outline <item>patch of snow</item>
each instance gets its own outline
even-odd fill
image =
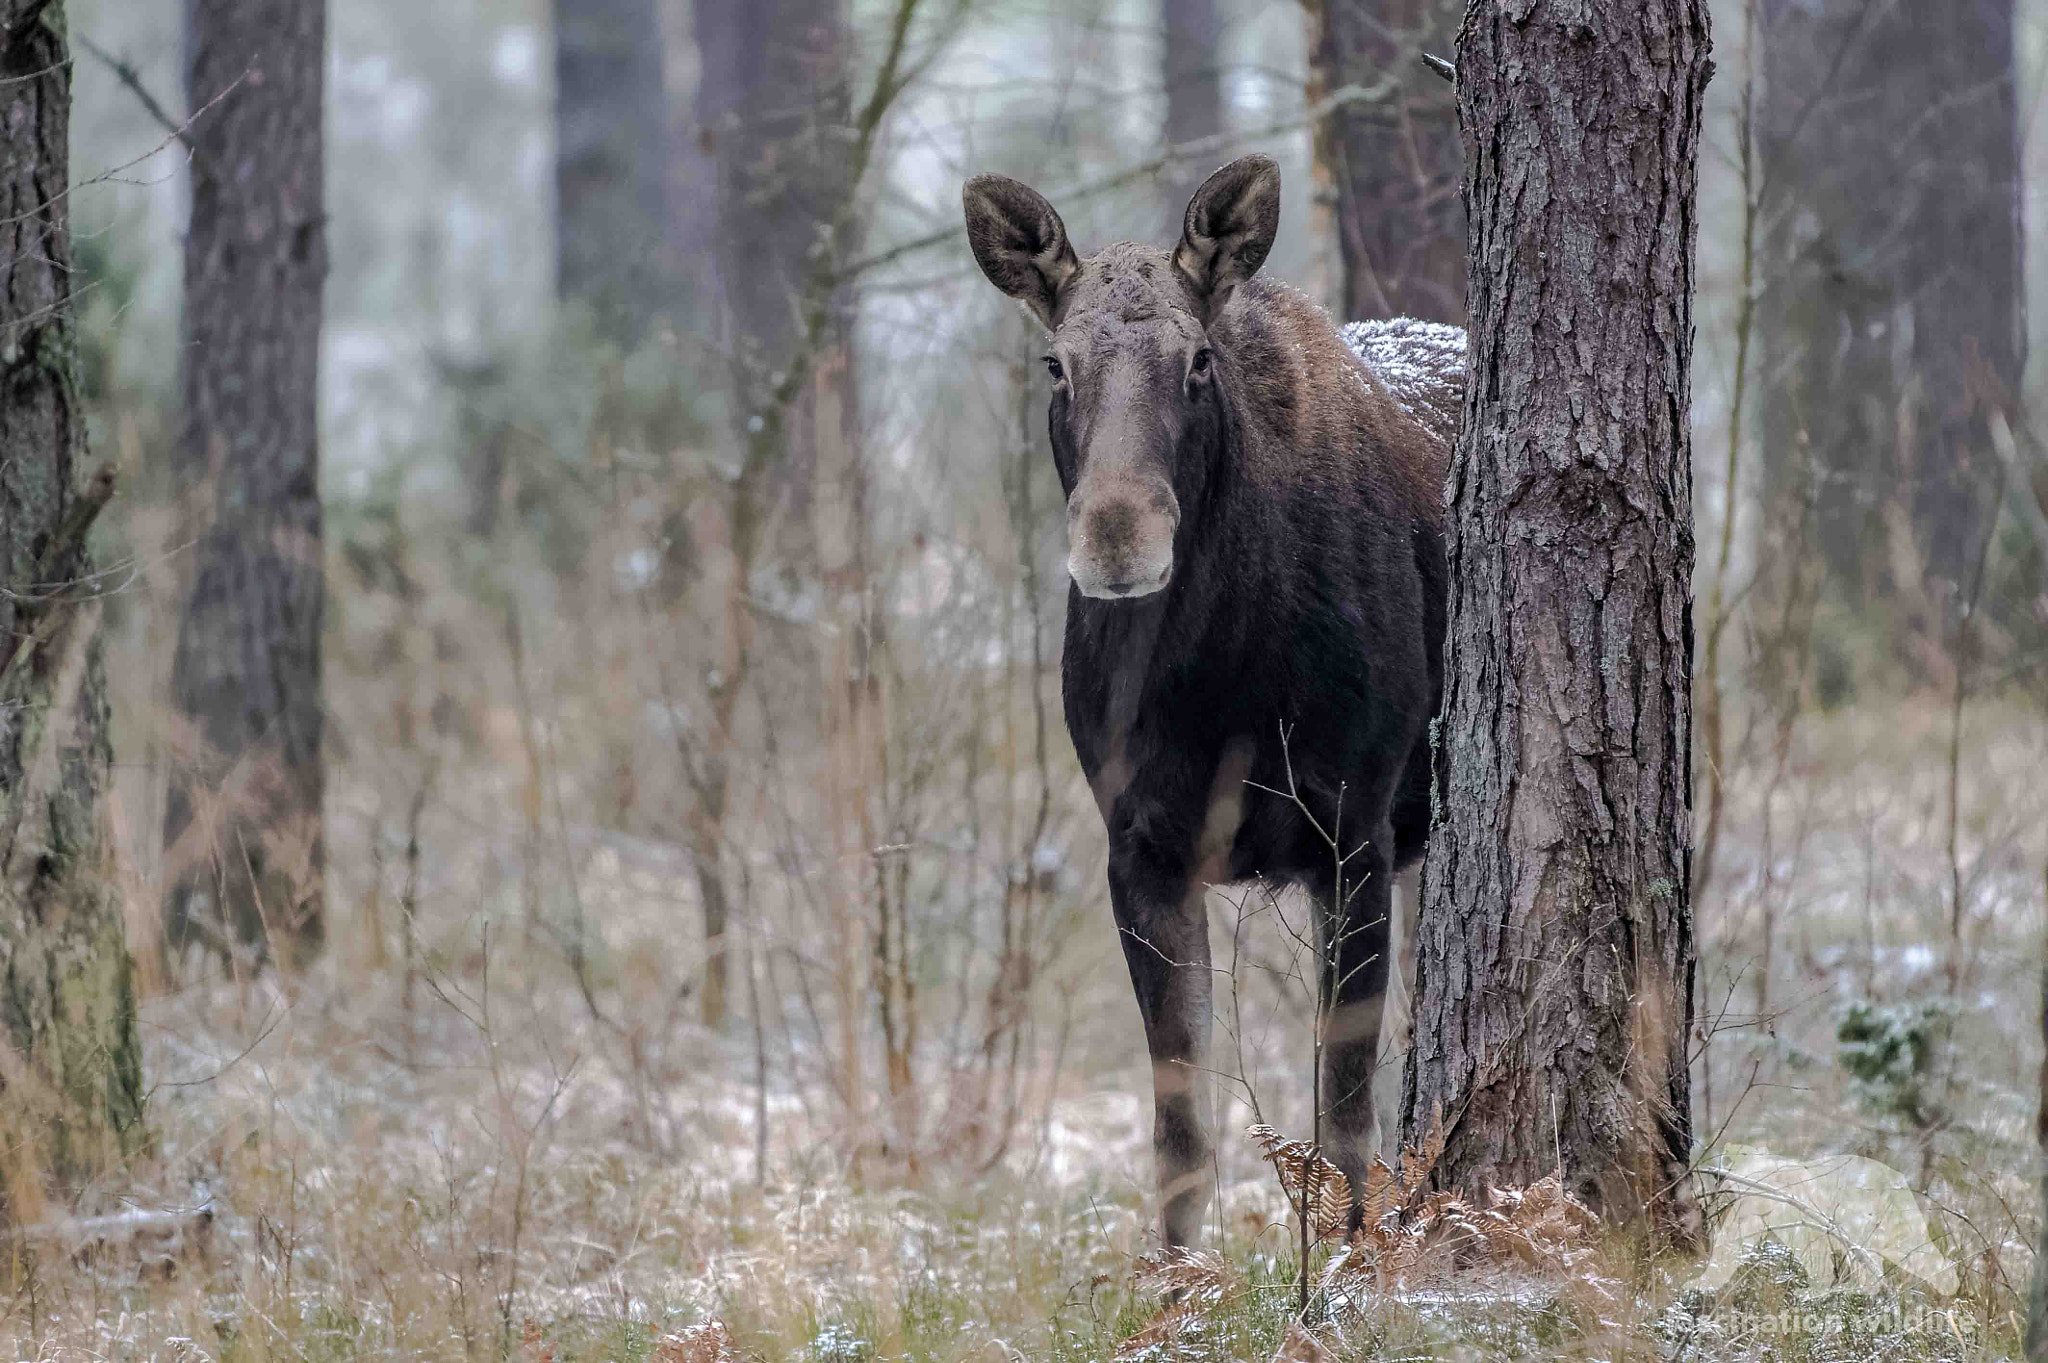
[[[1339,330],[1339,335],[1404,412],[1443,441],[1446,418],[1453,428],[1462,400],[1467,345],[1465,330],[1451,325],[1404,318],[1346,323]]]

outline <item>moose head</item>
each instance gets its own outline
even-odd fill
[[[1045,361],[1052,383],[1049,423],[1056,463],[1067,496],[1071,577],[1083,595],[1100,599],[1140,598],[1164,590],[1173,576],[1177,533],[1199,506],[1228,414],[1233,373],[1228,350],[1212,343],[1211,329],[1238,286],[1258,272],[1279,228],[1280,176],[1274,160],[1253,154],[1228,164],[1208,178],[1187,205],[1180,241],[1169,252],[1122,242],[1086,259],[1078,258],[1056,209],[1035,190],[1002,176],[979,175],[965,185],[963,195],[968,238],[976,260],[992,283],[1028,308],[1050,335]]]

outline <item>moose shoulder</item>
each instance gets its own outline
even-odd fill
[[[1293,289],[1255,277],[1278,232],[1280,180],[1274,161],[1251,155],[1216,171],[1189,202],[1179,243],[1167,251],[1122,242],[1082,260],[1049,202],[1019,182],[984,174],[963,190],[969,242],[987,278],[1028,307],[1049,332],[1050,443],[1067,499],[1071,580],[1062,675],[1067,726],[1109,833],[1109,888],[1153,1063],[1157,1170],[1166,1243],[1196,1244],[1208,1198],[1210,1139],[1203,1116],[1212,991],[1204,888],[1254,877],[1302,886],[1318,903],[1330,1018],[1323,1090],[1333,1158],[1357,1186],[1377,1143],[1372,1095],[1385,991],[1392,873],[1421,855],[1432,794],[1429,723],[1439,704],[1446,595],[1443,488],[1465,372],[1462,332],[1415,322],[1364,324],[1341,336],[1325,312]],[[1329,834],[1357,852],[1336,872]]]

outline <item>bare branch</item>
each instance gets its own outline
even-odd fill
[[[142,82],[139,73],[132,63],[112,55],[83,33],[74,33],[74,40],[88,52],[108,67],[125,87],[131,91],[149,114],[183,146],[189,155],[197,156],[197,147],[189,133],[189,126],[175,121]]]
[[[1388,80],[1371,87],[1348,85],[1302,111],[1300,115],[1255,129],[1221,133],[1170,146],[1159,153],[1117,171],[1071,186],[1048,197],[1063,204],[1095,196],[1150,178],[1184,162],[1201,160],[1245,143],[1254,143],[1310,126],[1338,108],[1374,101],[1384,96],[1392,86]],[[842,282],[915,253],[964,238],[964,224],[956,223],[897,244],[846,264],[837,274]]]
[[[2013,433],[2003,413],[1994,409],[1990,418],[1992,445],[2000,461],[2005,465],[2007,497],[2016,518],[2028,528],[2041,551],[2048,555],[2048,515],[2034,493],[2033,480],[2020,458]]]

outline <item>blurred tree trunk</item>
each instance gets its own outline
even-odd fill
[[[182,348],[185,412],[176,454],[178,475],[200,505],[190,591],[172,667],[175,704],[187,723],[187,762],[173,774],[166,815],[167,939],[175,946],[197,938],[225,952],[250,948],[296,967],[311,959],[323,941],[322,737],[321,654],[324,584],[317,428],[318,358],[326,253],[322,137],[325,0],[185,0],[186,86],[193,119],[191,220],[186,242]]]
[[[131,969],[102,804],[111,756],[97,598],[85,535],[114,488],[110,467],[82,483],[86,425],[77,387],[68,201],[71,68],[62,1],[0,0],[0,408],[0,788],[0,1045],[8,1059],[0,1077],[0,1134],[11,1163],[0,1197],[0,1223],[32,1214],[38,1174],[80,1181],[120,1154],[140,1132],[142,1088]]]
[[[662,66],[663,41],[658,0],[555,0],[557,284],[560,297],[585,301],[593,310],[601,333],[630,348],[680,301],[668,223],[667,166],[670,123]]]
[[[1678,1179],[1691,1153],[1687,1052],[1694,960],[1689,894],[1692,531],[1689,426],[1697,164],[1709,45],[1706,0],[1642,7],[1633,0],[1525,0],[1516,16],[1492,4],[1469,7],[1458,50],[1472,289],[1473,376],[1450,478],[1452,585],[1443,724],[1445,788],[1426,860],[1415,1040],[1404,1076],[1405,1136],[1418,1140],[1440,1110],[1448,1137],[1436,1178],[1463,1189],[1532,1182],[1563,1162],[1568,1183],[1617,1221],[1644,1215],[1670,1235],[1698,1231]]]
[[[2014,0],[1957,0],[1953,5],[1869,4],[1862,0],[1762,0],[1759,39],[1764,80],[1755,120],[1760,184],[1759,429],[1781,506],[1812,498],[1818,544],[1836,594],[1854,607],[1884,602],[1896,613],[1889,625],[1918,676],[1941,681],[1949,671],[1942,652],[1992,512],[1994,465],[1985,428],[1990,407],[2010,408],[2022,374],[2024,301],[2015,89]],[[1849,684],[1847,674],[1823,683],[1831,693]]]
[[[1312,84],[1319,98],[1351,85],[1376,92],[1372,99],[1337,107],[1317,125],[1313,143],[1319,192],[1331,194],[1342,272],[1340,309],[1342,320],[1403,315],[1464,324],[1466,295],[1465,231],[1455,91],[1419,61],[1422,52],[1450,56],[1462,4],[1457,0],[1310,0]]]
[[[849,34],[839,0],[768,0],[747,4],[698,3],[695,22],[702,67],[697,99],[699,137],[715,161],[717,206],[713,248],[723,313],[723,331],[735,359],[742,436],[758,436],[803,384],[790,382],[799,353],[842,346],[849,322],[845,291],[821,284],[819,269],[841,246],[834,240],[851,192]],[[809,484],[808,440],[798,431],[785,440],[777,482],[783,492]],[[812,306],[823,307],[823,336],[806,336]]]
[[[1166,96],[1166,121],[1163,142],[1170,146],[1222,133],[1225,123],[1221,55],[1223,28],[1217,0],[1161,0],[1162,74]],[[1214,167],[1209,163],[1181,164],[1165,177],[1162,191],[1166,215],[1155,234],[1165,241],[1177,238],[1188,201]],[[1217,164],[1228,158],[1213,158]]]
[[[2029,1315],[2025,1338],[2026,1356],[2030,1363],[2048,1363],[2048,942],[2044,942],[2042,972],[2041,1036],[2044,1051],[2039,1080],[2039,1106],[2037,1110],[2037,1176],[2040,1182],[2042,1223],[2029,1295]],[[2044,882],[2048,882],[2048,868],[2044,868]]]
[[[705,68],[693,20],[695,5],[691,0],[668,0],[669,30],[671,85],[676,92],[667,100],[668,152],[666,160],[667,223],[679,297],[676,312],[681,333],[707,335],[720,308],[714,242],[718,219],[718,166],[712,141],[699,124],[696,93],[703,85]]]
[[[847,28],[838,0],[766,0],[756,4],[698,3],[694,22],[702,69],[697,94],[698,137],[716,167],[716,223],[712,243],[742,468],[732,487],[720,566],[719,655],[710,686],[711,723],[693,781],[697,796],[690,833],[703,910],[708,959],[701,1016],[715,1026],[726,1017],[731,898],[722,866],[725,818],[731,801],[734,719],[755,658],[754,633],[746,601],[773,526],[798,534],[810,523],[812,481],[844,476],[843,458],[819,467],[820,437],[840,451],[852,447],[857,418],[852,400],[850,297],[828,274],[840,255],[842,228],[856,176],[848,139],[851,120]],[[803,548],[790,544],[792,565]]]

